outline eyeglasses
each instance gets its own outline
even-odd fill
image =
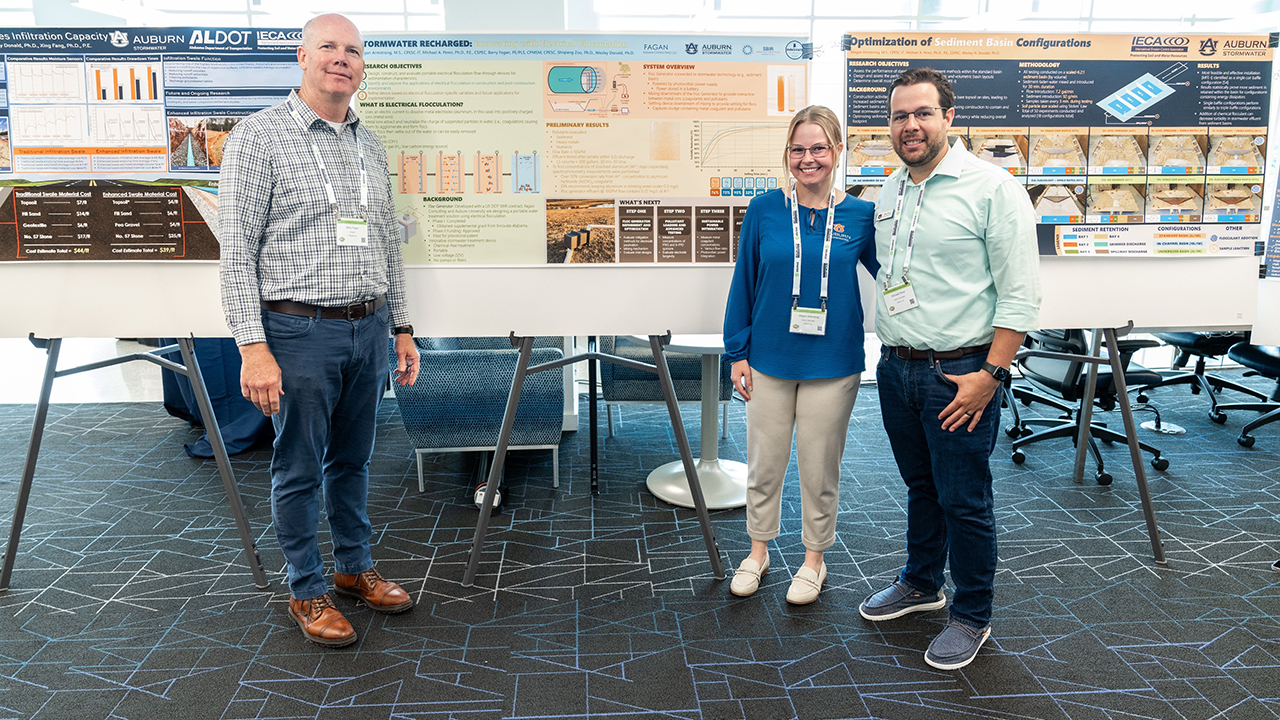
[[[892,125],[901,125],[907,122],[908,118],[914,116],[918,124],[923,124],[929,122],[940,115],[944,115],[947,108],[936,106],[928,106],[917,109],[913,112],[896,112],[891,114],[890,119]]]
[[[816,144],[807,148],[802,146],[791,146],[789,149],[789,156],[794,159],[802,159],[807,151],[814,159],[821,159],[827,157],[830,153],[832,149],[831,145],[825,144]]]

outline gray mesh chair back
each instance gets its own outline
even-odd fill
[[[415,338],[421,354],[421,369],[415,385],[408,386],[393,385],[403,423],[415,450],[420,492],[424,490],[422,456],[429,452],[487,451],[496,449],[507,400],[518,359],[518,351],[504,338]],[[563,424],[564,388],[561,373],[543,372],[526,376],[509,446],[513,450],[550,449],[553,457],[553,487],[558,487],[558,450]],[[564,357],[557,347],[534,347],[530,362],[535,365]],[[389,365],[393,371],[397,363],[392,345],[389,354]],[[559,342],[559,338],[548,338],[547,342]]]
[[[601,363],[599,375],[608,418],[609,437],[613,435],[613,423],[612,406],[628,404],[665,404],[656,374],[609,363]],[[691,353],[665,352],[678,402],[692,403],[701,401],[701,355]],[[649,345],[636,343],[625,337],[601,336],[597,344],[600,352],[652,364],[653,358]],[[727,435],[727,409],[733,393],[729,363],[722,358],[720,364],[719,401],[724,411],[722,415],[722,437]]]

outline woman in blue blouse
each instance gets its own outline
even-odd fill
[[[753,199],[742,224],[736,268],[729,294],[724,325],[724,342],[736,389],[747,401],[748,454],[747,527],[753,548],[732,579],[730,592],[742,596],[753,595],[769,566],[768,543],[779,535],[782,483],[791,455],[794,428],[802,498],[802,542],[806,548],[805,561],[793,578],[786,600],[797,605],[815,601],[827,574],[822,552],[834,543],[840,467],[850,417],[864,367],[863,317],[856,270],[859,261],[875,276],[874,205],[847,195],[837,186],[835,173],[843,148],[839,119],[826,107],[812,106],[799,111],[791,121],[784,157],[794,181],[790,188],[770,191]]]

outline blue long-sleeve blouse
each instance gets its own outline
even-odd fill
[[[873,204],[847,195],[837,206],[831,253],[825,336],[790,333],[789,329],[792,302],[793,242],[787,191],[778,189],[753,198],[744,217],[740,234],[738,256],[728,299],[723,331],[726,357],[732,362],[748,358],[751,367],[771,376],[793,380],[842,377],[865,371],[863,315],[856,268],[860,261],[874,278],[879,268],[875,255]],[[820,306],[821,267],[827,209],[814,210],[801,206],[801,307],[815,308]]]

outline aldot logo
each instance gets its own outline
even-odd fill
[[[240,45],[247,44],[251,36],[250,32],[237,30],[205,30],[197,29],[192,32],[190,45]]]

